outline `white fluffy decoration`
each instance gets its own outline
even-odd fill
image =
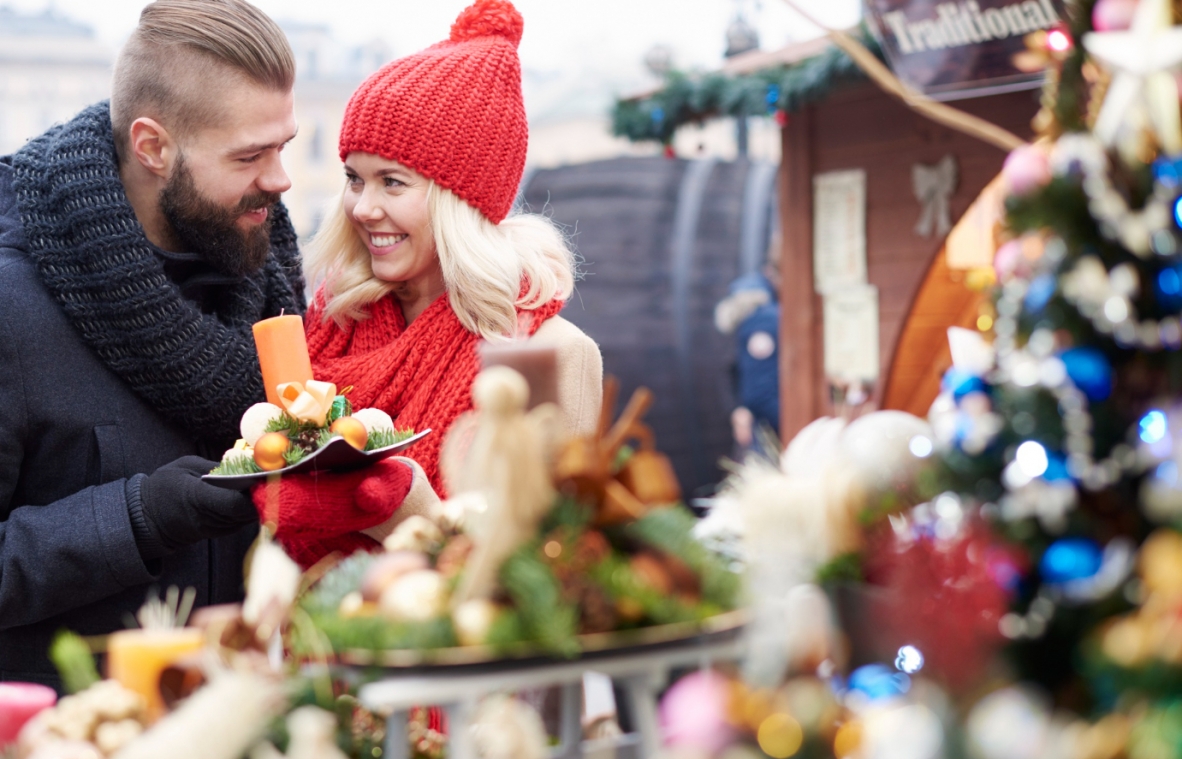
[[[371,435],[377,430],[394,431],[394,424],[392,418],[385,412],[380,409],[374,408],[365,408],[353,411],[351,416],[361,422],[365,427],[368,433]]]
[[[259,740],[271,719],[285,708],[287,701],[282,680],[249,672],[229,671],[218,675],[191,696],[175,711],[165,716],[148,731],[116,754],[114,759],[238,759]]]
[[[246,410],[241,419],[240,426],[241,436],[252,448],[259,438],[265,433],[267,425],[273,420],[280,418],[284,412],[280,407],[270,403],[264,402],[255,404]]]

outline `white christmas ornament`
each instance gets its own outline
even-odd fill
[[[280,407],[270,403],[263,402],[255,404],[246,410],[240,421],[240,430],[241,436],[247,444],[253,447],[259,438],[266,432],[266,428],[272,421],[280,418],[284,412]]]
[[[1095,133],[1106,145],[1113,145],[1119,137],[1123,126],[1130,122],[1149,121],[1164,151],[1170,154],[1182,153],[1182,120],[1179,115],[1178,92],[1174,76],[1169,70],[1182,63],[1182,27],[1171,26],[1172,10],[1168,0],[1140,0],[1128,31],[1091,32],[1083,37],[1084,46],[1092,55],[1116,70],[1094,128]]]
[[[375,431],[383,431],[392,432],[394,429],[394,424],[392,418],[385,412],[376,408],[366,408],[353,411],[351,416],[361,422],[371,436]]]
[[[445,613],[447,606],[447,598],[446,579],[440,574],[432,570],[420,570],[403,575],[382,592],[379,602],[379,606],[383,614],[394,621],[427,621]]]

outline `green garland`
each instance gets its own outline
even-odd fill
[[[712,118],[766,116],[776,112],[790,113],[823,98],[839,84],[861,78],[862,73],[846,53],[833,45],[819,54],[796,64],[758,71],[750,74],[731,76],[718,72],[697,75],[674,70],[667,75],[662,89],[640,98],[621,98],[616,101],[612,114],[612,133],[635,142],[656,141],[666,145],[670,144],[677,129],[689,123],[700,123]],[[864,27],[854,36],[872,51],[882,57],[876,39]]]

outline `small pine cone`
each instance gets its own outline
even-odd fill
[[[608,632],[617,629],[618,619],[615,605],[605,591],[593,583],[587,583],[582,594],[579,605],[580,617],[580,633],[589,633]]]

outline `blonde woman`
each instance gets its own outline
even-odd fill
[[[584,433],[594,426],[602,399],[602,362],[596,343],[557,314],[573,291],[575,259],[561,232],[546,218],[529,214],[509,215],[524,168],[527,134],[516,48],[522,33],[522,18],[506,0],[479,0],[459,15],[448,40],[386,65],[357,88],[346,110],[339,145],[345,176],[342,198],[306,252],[305,268],[313,280],[323,279],[305,321],[316,378],[354,387],[349,396],[355,407],[375,407],[390,413],[398,427],[435,431],[412,449],[415,461],[393,460],[361,473],[332,477],[285,479],[278,515],[279,538],[300,563],[309,564],[329,551],[370,547],[400,516],[425,509],[444,490],[439,471],[439,448],[450,425],[471,406],[471,386],[480,367],[478,343],[520,338],[556,345],[559,363],[558,400],[569,432]],[[266,498],[256,493],[256,505],[264,511]]]

